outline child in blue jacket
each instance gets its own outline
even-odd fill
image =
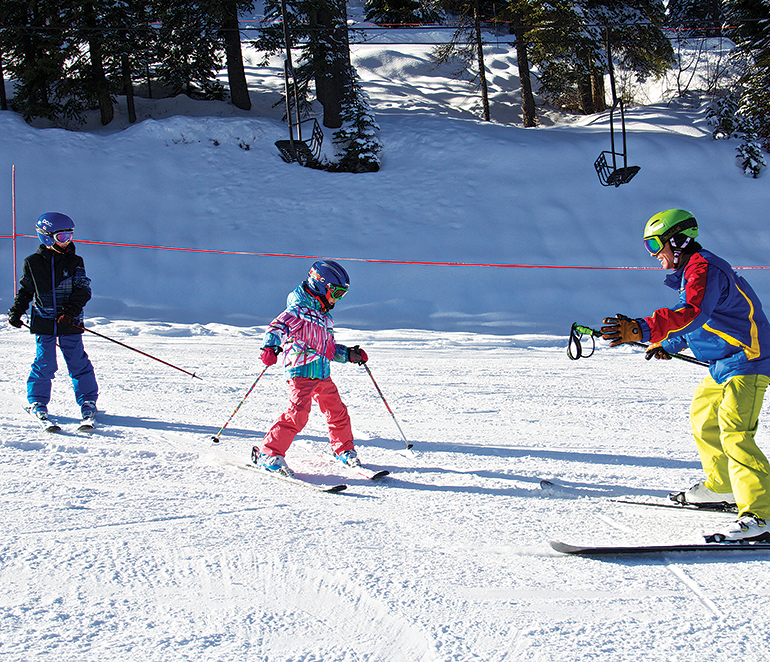
[[[21,317],[32,303],[29,326],[30,332],[36,336],[36,354],[27,383],[27,396],[33,414],[40,419],[47,419],[52,382],[58,368],[56,352],[57,343],[62,352],[71,377],[76,399],[84,419],[95,416],[98,390],[94,369],[82,343],[83,309],[91,297],[90,281],[86,275],[83,259],[77,255],[73,243],[74,223],[70,217],[57,212],[47,212],[38,218],[36,228],[41,244],[36,252],[25,259],[19,289],[8,315],[9,324],[20,329],[23,323]]]

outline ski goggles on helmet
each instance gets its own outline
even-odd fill
[[[347,293],[349,288],[346,286],[341,286],[328,284],[327,291],[332,299],[339,300]]]
[[[652,256],[656,256],[665,248],[666,242],[662,240],[662,238],[657,236],[653,236],[644,239],[645,246],[649,252]]]
[[[37,229],[40,234],[51,238],[55,241],[59,243],[64,244],[72,240],[74,233],[74,229],[68,229],[58,230],[53,232],[49,232],[41,229]]]
[[[55,241],[59,243],[64,244],[72,240],[74,234],[74,230],[68,229],[70,230],[64,230],[58,231],[53,233],[53,237]]]

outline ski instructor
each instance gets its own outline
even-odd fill
[[[765,392],[770,382],[770,325],[757,296],[745,279],[738,275],[725,260],[704,249],[695,240],[698,235],[697,221],[690,212],[680,209],[671,209],[655,214],[644,228],[644,243],[650,254],[658,259],[663,268],[672,271],[663,282],[679,293],[679,302],[672,308],[660,308],[648,317],[632,319],[619,315],[603,319],[602,336],[613,347],[629,342],[649,342],[644,358],[671,359],[670,355],[688,346],[697,359],[708,362],[710,375],[703,380],[694,393],[690,411],[691,426],[706,478],[686,491],[670,494],[669,498],[679,503],[706,506],[724,502],[738,506],[739,519],[706,539],[718,542],[770,541],[770,463],[754,441]]]

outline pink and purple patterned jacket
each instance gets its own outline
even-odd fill
[[[335,343],[333,329],[334,322],[330,313],[322,310],[320,302],[310,294],[300,285],[287,296],[287,309],[271,322],[264,336],[263,347],[282,347],[285,374],[287,378],[302,377],[314,379],[326,379],[331,375],[330,361],[348,362],[348,350],[346,346]]]

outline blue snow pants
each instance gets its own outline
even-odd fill
[[[72,334],[59,336],[47,335],[36,335],[36,354],[27,383],[27,396],[30,403],[41,403],[47,405],[50,401],[52,381],[58,368],[56,352],[57,340],[65,360],[72,382],[77,403],[80,407],[85,401],[96,401],[98,396],[98,388],[93,367],[85,351],[81,334]]]

